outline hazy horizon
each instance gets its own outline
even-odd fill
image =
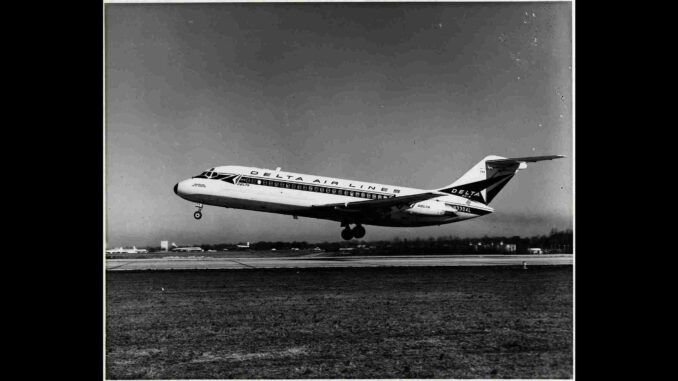
[[[177,182],[219,165],[240,165],[282,169],[286,171],[427,189],[448,185],[488,154],[512,157],[559,154],[568,158],[531,164],[517,174],[492,203],[493,214],[458,223],[422,228],[397,228],[366,226],[368,241],[399,238],[510,236],[530,236],[573,228],[572,29],[570,2],[512,3],[465,3],[157,4],[105,4],[106,104],[106,246],[158,246],[161,239],[180,244],[273,241],[340,242],[338,222],[206,206],[201,221],[193,220],[194,205],[176,196],[171,189]]]

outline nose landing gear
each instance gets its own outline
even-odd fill
[[[198,204],[196,207],[199,209],[195,212],[194,213],[194,218],[197,220],[201,219],[202,215],[201,210],[202,212],[203,204]]]

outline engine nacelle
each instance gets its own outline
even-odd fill
[[[457,210],[454,208],[445,204],[445,203],[432,200],[427,200],[412,205],[407,209],[404,210],[405,213],[428,216],[432,216],[455,215]]]

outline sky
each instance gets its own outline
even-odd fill
[[[548,234],[551,229],[572,229],[573,225],[572,19],[570,2],[518,3],[473,3],[228,4],[105,4],[105,213],[107,246],[159,246],[161,240],[185,244],[257,241],[341,241],[339,222],[206,206],[201,221],[193,219],[194,205],[172,193],[176,183],[217,165],[243,165],[432,190],[450,184],[488,154],[511,157],[559,154],[568,158],[535,163],[518,173],[491,203],[495,213],[467,221],[434,227],[400,228],[367,226],[366,240],[447,236],[468,237]]]

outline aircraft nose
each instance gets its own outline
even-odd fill
[[[175,194],[178,194],[178,184],[179,186],[178,182],[177,185],[176,183],[173,189]]]

